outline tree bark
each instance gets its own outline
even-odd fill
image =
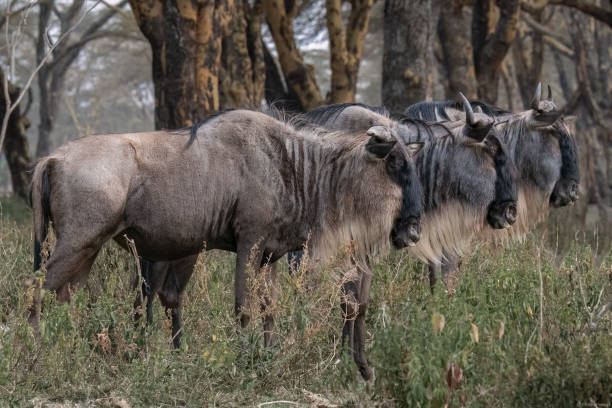
[[[153,57],[153,78],[155,93],[155,128],[175,129],[191,125],[204,118],[210,113],[218,110],[220,106],[219,91],[219,79],[223,34],[227,32],[230,19],[228,0],[220,1],[207,0],[196,4],[189,0],[164,1],[160,0],[129,0],[138,26],[151,45]]]
[[[205,119],[209,114],[224,108],[243,106],[259,107],[264,97],[263,77],[265,73],[263,49],[260,32],[262,9],[258,1],[251,8],[247,0],[207,0],[195,3],[190,0],[178,0],[170,2],[159,0],[129,0],[140,29],[151,45],[153,56],[153,77],[155,92],[155,127],[173,129],[189,126]]]
[[[432,93],[433,56],[432,45],[433,32],[436,25],[433,0],[386,0],[384,12],[384,39],[382,85],[382,100],[385,106],[392,112],[398,113],[403,111],[408,105],[420,101],[431,99]]]
[[[460,91],[469,99],[478,99],[477,86],[474,67],[471,39],[469,35],[471,23],[471,14],[468,8],[463,6],[462,1],[453,0],[448,6],[440,8],[440,20],[438,26],[438,31],[443,53],[443,60],[447,75],[448,81],[448,85],[446,88],[446,97],[450,99],[456,99]]]
[[[475,0],[473,8],[472,33],[472,41],[474,52],[474,58],[479,97],[484,101],[490,103],[496,103],[498,92],[499,72],[502,62],[515,38],[520,10],[520,0],[509,0],[497,2],[499,9],[499,17],[496,24],[492,23],[495,12],[493,0]]]
[[[9,118],[7,130],[3,148],[10,172],[13,193],[27,201],[29,191],[30,175],[28,171],[32,160],[30,156],[28,142],[26,136],[26,130],[30,123],[18,105],[14,110]],[[6,111],[6,102],[3,91],[0,94],[0,121],[2,121]],[[9,97],[11,101],[16,100],[21,90],[9,83]],[[0,69],[0,83],[4,82],[4,74]]]
[[[238,0],[232,14],[232,18],[228,25],[228,30],[223,38],[222,45],[220,83],[220,106],[224,109],[228,108],[245,107],[259,108],[264,97],[264,83],[262,79],[265,74],[263,43],[261,37],[262,6],[260,1],[256,2],[252,9],[247,1]]]
[[[264,10],[266,20],[275,43],[278,54],[279,60],[287,85],[291,87],[298,96],[303,107],[307,110],[311,110],[317,107],[323,103],[323,99],[315,78],[313,67],[305,63],[297,47],[294,36],[293,27],[293,21],[297,12],[297,1],[293,0],[263,0]]]
[[[350,0],[351,10],[346,30],[343,23],[342,14],[342,0],[326,0],[326,18],[330,48],[330,64],[332,73],[330,103],[354,102],[355,98],[358,73],[363,51],[363,47],[368,28],[369,18],[373,0]]]

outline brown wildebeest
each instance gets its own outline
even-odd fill
[[[485,239],[506,240],[510,237],[521,237],[540,221],[546,217],[551,206],[555,208],[573,204],[579,197],[579,174],[578,155],[574,138],[562,114],[553,102],[550,87],[548,89],[548,98],[544,101],[541,96],[541,84],[538,85],[529,110],[515,114],[500,108],[479,102],[471,102],[474,109],[478,108],[495,117],[500,136],[509,149],[510,154],[518,169],[519,175],[517,180],[519,201],[517,222],[512,227],[503,233],[487,231],[479,237]],[[465,118],[466,114],[462,104],[454,101],[446,102],[422,102],[408,107],[404,113],[412,117],[435,121],[455,120]],[[433,287],[441,268],[443,278],[452,288],[455,275],[461,263],[461,257],[451,254],[443,262],[441,266],[430,264],[430,282]]]
[[[100,247],[111,238],[125,246],[124,234],[133,240],[140,255],[152,261],[170,261],[196,254],[204,247],[237,252],[235,280],[235,311],[244,327],[250,319],[243,311],[247,287],[247,267],[250,261],[256,269],[266,263],[273,263],[290,250],[300,249],[309,238],[313,257],[323,263],[351,243],[356,247],[353,258],[358,264],[393,246],[400,248],[418,242],[423,196],[411,156],[423,145],[419,143],[404,144],[391,129],[376,125],[361,133],[334,132],[313,128],[298,130],[291,125],[257,112],[238,110],[220,114],[187,131],[88,136],[68,143],[38,162],[34,171],[32,196],[35,237],[35,269],[40,267],[39,248],[47,233],[48,222],[52,220],[57,239],[56,247],[48,261],[44,289],[56,291],[60,300],[69,301],[70,292],[84,283]],[[264,321],[264,344],[269,344],[274,321],[270,314]],[[274,287],[274,268],[264,268],[270,287]],[[371,377],[371,371],[365,362],[356,361],[365,377]],[[32,305],[32,324],[38,323],[37,305]]]

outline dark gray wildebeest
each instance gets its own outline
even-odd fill
[[[516,170],[512,162],[508,160],[506,147],[501,143],[492,128],[493,120],[486,115],[476,114],[471,122],[466,124],[465,120],[445,125],[430,125],[417,120],[397,121],[389,118],[385,108],[374,108],[359,104],[342,104],[325,107],[312,111],[297,121],[307,125],[314,123],[336,131],[347,131],[358,134],[373,126],[384,126],[397,132],[405,143],[423,143],[424,147],[415,157],[418,175],[424,188],[425,206],[420,241],[409,249],[422,258],[434,262],[441,262],[444,253],[460,254],[475,233],[485,228],[506,228],[516,220]],[[172,308],[173,322],[175,317],[180,318],[180,302],[195,259],[184,263],[187,268],[176,273],[177,265],[159,263],[143,265],[145,280],[149,279],[150,287],[143,290],[147,295],[147,315],[150,320],[150,304],[157,291],[164,306]],[[343,333],[343,341],[347,340],[358,360],[362,362],[364,353],[364,324],[368,303],[362,303],[354,319],[347,319]],[[354,294],[355,298],[367,300],[371,275],[366,273],[367,278],[357,282],[347,282],[346,292]],[[292,262],[298,262],[299,254],[294,251]],[[168,303],[166,299],[176,300],[174,304]]]
[[[511,157],[519,170],[518,185],[519,209],[517,223],[505,233],[487,234],[479,236],[484,239],[495,239],[505,241],[509,238],[521,238],[532,227],[547,216],[550,207],[561,207],[572,204],[579,198],[579,175],[578,156],[574,138],[566,121],[552,100],[552,94],[549,86],[547,100],[541,99],[541,84],[539,84],[528,110],[515,114],[497,107],[480,102],[472,102],[473,109],[484,112],[495,117],[497,128],[504,143],[508,146]],[[450,121],[467,118],[464,104],[452,101],[445,102],[422,102],[408,107],[405,112],[408,116],[431,121]],[[461,263],[461,257],[449,254],[440,266],[430,263],[430,284],[434,285],[440,270],[447,286],[453,287],[457,271]]]
[[[38,162],[34,170],[32,195],[35,236],[35,269],[40,268],[40,244],[47,236],[48,222],[52,222],[57,239],[55,248],[46,265],[47,272],[43,288],[56,292],[59,300],[68,301],[72,291],[83,284],[102,245],[111,238],[126,247],[124,235],[133,240],[139,255],[153,261],[171,261],[197,254],[203,247],[237,252],[235,279],[235,311],[244,327],[250,318],[244,311],[247,287],[247,269],[250,262],[255,268],[273,263],[289,251],[300,248],[309,240],[313,258],[323,264],[351,244],[355,248],[352,257],[360,261],[386,251],[392,246],[399,248],[418,242],[423,198],[412,155],[421,147],[420,143],[405,144],[392,129],[375,126],[359,133],[335,132],[314,128],[299,129],[259,112],[237,110],[220,114],[189,130],[89,136],[68,143]],[[269,344],[275,321],[270,313],[264,319],[264,344]],[[263,267],[264,278],[274,289],[274,268]],[[30,320],[37,326],[39,305],[32,305]],[[358,364],[365,378],[371,373],[363,358]],[[268,296],[262,305],[263,309],[274,300]]]

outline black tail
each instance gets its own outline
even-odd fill
[[[49,171],[48,167],[50,158],[46,158],[39,161],[35,168],[32,183],[31,198],[32,202],[33,216],[34,236],[35,240],[34,245],[34,272],[40,269],[42,261],[41,253],[42,243],[47,238],[49,221],[51,221],[50,200],[50,192]]]

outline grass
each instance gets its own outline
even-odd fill
[[[303,273],[288,275],[285,265],[280,272],[280,294],[276,311],[280,341],[273,349],[262,349],[262,326],[258,318],[245,330],[237,330],[233,315],[233,254],[215,251],[204,254],[188,287],[184,310],[185,330],[182,349],[175,351],[170,347],[170,323],[157,302],[153,326],[147,328],[130,320],[135,268],[129,255],[112,243],[103,248],[94,266],[87,287],[76,293],[71,304],[58,304],[47,295],[39,339],[34,337],[24,315],[32,292],[23,283],[32,276],[31,227],[27,208],[15,199],[3,199],[0,239],[0,406],[50,407],[105,406],[249,406],[278,401],[265,407],[314,406],[457,406],[486,407],[539,406],[609,406],[612,402],[612,323],[609,312],[596,316],[603,304],[611,301],[612,253],[596,253],[588,244],[576,240],[564,256],[555,256],[536,235],[502,250],[481,245],[465,260],[454,297],[449,297],[439,285],[431,296],[425,266],[399,251],[377,261],[368,318],[368,356],[377,377],[373,383],[363,383],[350,359],[340,349],[341,318],[336,270],[314,276]]]

